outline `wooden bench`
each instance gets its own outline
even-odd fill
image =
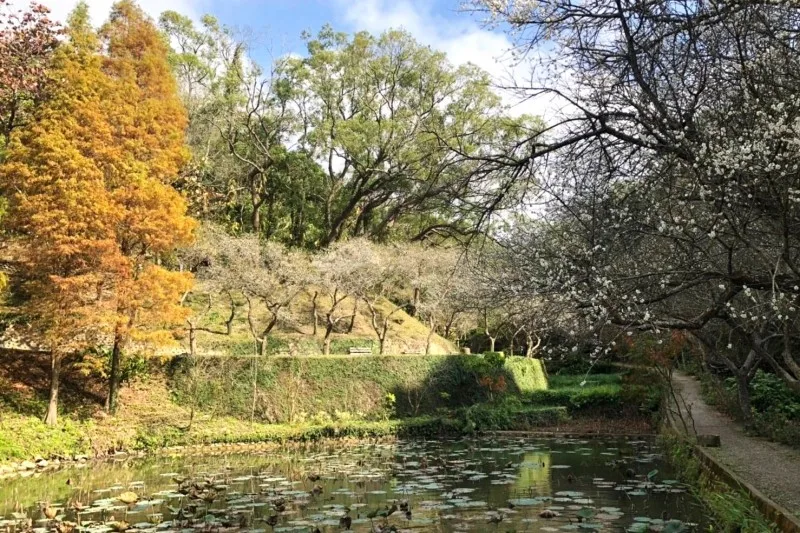
[[[371,354],[372,352],[372,348],[370,347],[351,347],[347,350],[350,355],[361,354]]]

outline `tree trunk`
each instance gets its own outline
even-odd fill
[[[54,352],[51,352],[50,361],[50,384],[48,408],[43,422],[48,425],[55,425],[57,421],[58,398],[60,379],[60,367],[61,363],[60,356]]]
[[[260,230],[261,225],[260,210],[260,204],[253,204],[253,210],[251,214],[251,225],[254,233],[258,234]]]
[[[196,331],[194,325],[190,321],[189,326],[189,351],[191,356],[195,358],[197,351],[197,346]]]
[[[111,356],[111,367],[109,377],[108,395],[106,402],[106,409],[109,414],[114,414],[118,406],[118,398],[120,382],[120,374],[121,352],[122,339],[120,335],[116,333]]]
[[[354,328],[354,323],[358,308],[358,300],[356,297],[354,300],[353,310],[348,327],[347,334],[351,334]]]
[[[228,294],[230,306],[230,314],[228,319],[226,322],[226,334],[230,336],[233,332],[233,324],[235,316],[236,306],[232,294],[229,292]]]
[[[319,292],[315,291],[312,298],[312,305],[313,327],[313,336],[317,336],[318,328],[319,316],[317,304],[318,293]]]
[[[261,230],[261,215],[260,210],[266,199],[260,193],[257,181],[261,173],[256,169],[252,169],[249,176],[250,184],[249,184],[251,200],[251,223],[252,229],[255,234],[259,234]]]
[[[491,336],[489,336],[490,346],[490,350],[488,351],[494,352],[495,350],[495,346],[496,338]]]
[[[434,333],[435,323],[433,316],[429,317],[429,329],[428,334],[426,340],[425,355],[430,355],[430,350],[432,342],[432,338]]]
[[[330,355],[330,346],[331,342],[330,338],[326,337],[325,338],[323,342],[323,355]]]
[[[254,422],[257,403],[258,393],[258,357],[253,357],[253,392],[251,412],[251,423]],[[263,340],[266,341],[266,339]]]
[[[419,305],[420,295],[420,290],[418,287],[414,287],[412,305],[410,312],[410,316],[415,317],[417,316],[417,310]]]
[[[379,339],[379,355],[384,355],[385,353],[385,337],[383,337]]]
[[[333,330],[334,324],[329,315],[326,319],[327,323],[324,337],[323,342],[323,355],[330,355],[331,335]]]
[[[749,388],[749,380],[746,370],[745,372],[741,372],[736,375],[738,399],[739,406],[742,413],[743,420],[746,426],[749,426],[753,420],[751,402]]]

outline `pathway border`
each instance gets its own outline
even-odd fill
[[[678,434],[688,436],[694,454],[699,460],[703,469],[720,479],[730,487],[744,491],[753,502],[761,513],[770,521],[774,523],[785,533],[800,533],[800,519],[784,507],[774,501],[754,486],[721,462],[695,441],[684,429],[676,417],[676,412],[680,411],[683,415],[691,417],[691,412],[687,413],[684,405],[674,405],[675,397],[668,400],[673,406],[666,417],[672,429]],[[680,390],[676,388],[674,394],[676,398],[680,395]],[[684,377],[694,378],[690,376],[682,375]],[[673,389],[676,384],[673,380]]]

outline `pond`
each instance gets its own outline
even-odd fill
[[[0,531],[22,530],[29,523],[35,530],[69,532],[72,528],[65,521],[79,524],[74,530],[98,533],[123,530],[148,532],[171,531],[341,531],[347,529],[366,532],[411,531],[639,531],[699,531],[704,525],[703,510],[684,485],[674,480],[653,441],[621,439],[611,440],[543,439],[526,437],[452,440],[415,440],[336,447],[329,444],[296,451],[208,456],[154,457],[99,463],[0,483]]]

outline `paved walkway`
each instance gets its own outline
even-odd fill
[[[697,433],[719,435],[722,445],[718,448],[704,448],[719,461],[770,498],[796,516],[800,516],[800,451],[781,444],[770,442],[764,439],[747,435],[740,424],[709,406],[702,399],[699,380],[679,372],[674,372],[673,381],[676,392],[680,397],[680,403],[686,404],[682,411],[690,411]]]

